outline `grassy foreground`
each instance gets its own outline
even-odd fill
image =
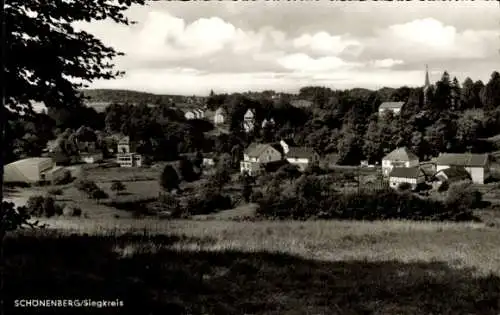
[[[15,298],[26,297],[122,299],[126,306],[116,309],[53,309],[49,311],[64,314],[79,312],[133,314],[427,314],[498,314],[500,309],[500,230],[479,224],[392,222],[271,222],[183,221],[118,220],[99,225],[89,219],[74,221],[50,221],[64,231],[17,234],[6,241],[5,251],[8,261],[6,289],[7,293],[6,306]],[[34,314],[50,310],[31,309]],[[13,309],[20,313],[30,313],[25,309]]]

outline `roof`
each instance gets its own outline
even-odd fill
[[[380,105],[379,110],[388,109],[401,109],[405,103],[406,102],[384,102]]]
[[[313,148],[303,147],[289,147],[289,150],[287,154],[287,157],[296,158],[305,158],[309,159],[310,158],[314,155],[315,151]]]
[[[215,114],[218,115],[224,115],[226,112],[224,108],[222,107],[220,107],[216,109]]]
[[[295,107],[311,107],[313,103],[313,102],[307,100],[301,99],[297,100],[292,100],[289,104]]]
[[[23,182],[27,183],[39,181],[39,174],[44,171],[46,171],[52,167],[53,167],[52,159],[44,157],[36,157],[32,158],[28,158],[20,160],[7,164],[4,169],[4,182]]]
[[[271,147],[281,153],[281,149],[280,151],[281,146],[280,145],[272,144],[251,143],[247,148],[244,153],[248,155],[248,156],[258,158],[267,148]]]
[[[471,179],[471,178],[470,174],[466,171],[464,167],[456,166],[452,166],[452,167],[438,171],[435,176],[439,177],[440,173],[443,173],[448,180],[453,181],[464,180]]]
[[[402,167],[394,167],[391,171],[389,175],[390,177],[407,178],[418,178],[420,174],[424,174],[420,168],[418,167],[412,167],[408,168]]]
[[[251,117],[255,116],[255,110],[250,108],[251,109],[249,109],[246,111],[244,116],[247,117]]]
[[[47,162],[52,162],[52,159],[47,157],[31,157],[33,158],[28,158],[19,160],[6,165],[14,165],[18,167],[25,166],[29,166],[38,165]]]
[[[436,164],[439,165],[461,166],[476,167],[483,167],[487,164],[488,160],[488,154],[481,154],[463,153],[457,154],[459,153],[440,153],[436,160]]]
[[[408,161],[419,160],[418,156],[417,156],[406,147],[401,147],[391,152],[384,157],[383,160],[400,161]]]
[[[118,144],[129,144],[130,142],[130,138],[129,136],[125,136],[123,137],[119,140]]]

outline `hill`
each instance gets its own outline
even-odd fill
[[[179,102],[183,101],[185,98],[184,96],[174,95],[165,95],[142,92],[130,90],[108,89],[86,89],[82,90],[83,95],[89,98],[88,103],[110,103],[117,102],[124,103],[124,102],[136,104],[141,103],[155,104],[162,103],[169,103],[170,101]]]

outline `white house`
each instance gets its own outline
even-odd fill
[[[412,152],[408,148],[404,147],[401,147],[391,152],[382,159],[382,169],[383,175],[387,177],[391,171],[395,167],[406,167],[406,168],[419,166],[419,158]]]
[[[319,155],[314,149],[305,147],[291,147],[287,146],[286,160],[291,164],[296,165],[299,169],[299,170],[303,171],[310,165],[314,163],[319,163]]]
[[[244,152],[244,160],[240,162],[240,170],[241,174],[246,173],[251,176],[257,175],[260,171],[263,164],[282,160],[282,154],[280,149],[276,145],[268,144],[262,144],[252,143]]]
[[[62,167],[58,167],[51,158],[36,157],[34,158],[27,158],[5,165],[4,174],[4,182],[9,183],[21,183],[30,184],[42,181],[49,181],[65,169]]]
[[[463,167],[470,175],[473,183],[480,184],[484,184],[485,179],[489,173],[490,163],[489,154],[479,154],[465,153],[461,154],[449,153],[440,153],[436,160],[436,172],[453,167]]]
[[[255,110],[253,109],[248,109],[244,115],[243,126],[245,132],[249,132],[253,130],[255,127]]]
[[[142,155],[135,153],[136,145],[135,147],[135,142],[131,141],[130,137],[126,136],[121,139],[118,143],[117,150],[117,163],[122,167],[138,167],[142,166]]]
[[[226,117],[226,112],[223,107],[219,107],[215,112],[214,119],[214,124],[218,125],[223,124],[225,123]]]
[[[378,109],[379,115],[381,115],[386,112],[389,111],[393,112],[395,114],[399,114],[401,111],[405,103],[406,102],[383,102]]]
[[[398,188],[399,185],[403,183],[407,183],[411,185],[414,190],[418,184],[423,184],[426,180],[426,176],[420,167],[416,166],[417,167],[395,167],[390,171],[389,176],[389,183],[390,187],[394,188]]]

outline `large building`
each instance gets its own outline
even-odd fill
[[[5,165],[4,172],[4,182],[9,183],[19,183],[32,184],[46,181],[50,181],[58,174],[64,170],[64,168],[56,166],[54,162],[51,158],[39,157],[27,158]]]
[[[484,184],[484,180],[485,180],[489,173],[490,164],[490,160],[488,154],[479,154],[465,153],[461,154],[449,153],[440,153],[436,160],[436,172],[450,168],[456,167],[460,167],[465,169],[470,175],[473,183],[480,184]]]
[[[121,139],[118,143],[117,148],[117,163],[122,167],[138,167],[142,166],[142,155],[135,153],[135,143],[129,139],[131,138],[127,136]]]
[[[244,151],[244,159],[240,163],[240,170],[242,174],[246,173],[251,176],[255,176],[261,171],[264,164],[269,163],[276,162],[282,160],[283,157],[281,145],[277,144],[267,144],[253,143]]]
[[[379,107],[378,112],[379,110],[379,115],[381,115],[387,112],[391,112],[395,115],[401,114],[400,113],[402,109],[405,104],[405,102],[383,102]]]
[[[419,166],[419,158],[415,154],[405,147],[401,147],[391,152],[382,159],[382,169],[383,175],[387,177],[390,173],[394,167],[407,167],[405,168],[415,167]]]

